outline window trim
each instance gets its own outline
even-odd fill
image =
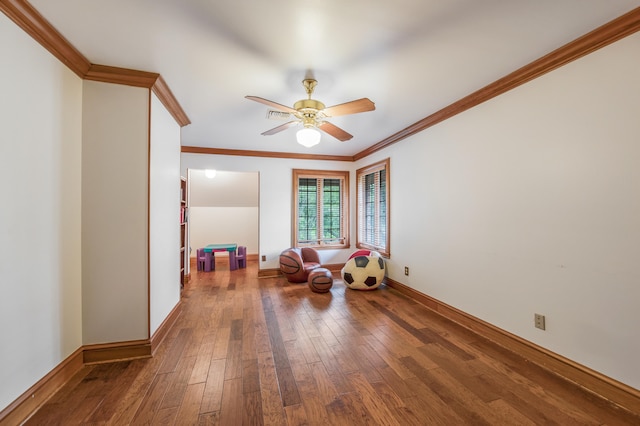
[[[361,168],[356,171],[356,247],[360,249],[365,249],[374,250],[386,257],[390,257],[390,176],[390,158],[385,159]],[[361,200],[363,189],[363,180],[365,176],[384,170],[385,170],[386,221],[386,230],[385,247],[380,247],[360,241],[362,238],[360,225],[364,221],[363,217],[364,213],[362,206]]]
[[[292,247],[312,247],[318,249],[341,249],[350,247],[350,227],[349,204],[349,171],[318,170],[298,169],[293,169],[293,189],[292,193],[293,197],[292,220]],[[328,244],[320,241],[316,244],[300,244],[298,240],[298,231],[299,225],[298,220],[299,208],[298,199],[299,181],[301,178],[324,179],[338,179],[342,182],[341,189],[341,227],[343,235],[343,242],[336,244]],[[317,222],[322,224],[322,221]]]

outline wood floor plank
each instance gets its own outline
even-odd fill
[[[243,393],[248,394],[246,393],[260,392],[260,381],[258,361],[256,357],[256,359],[243,360],[243,369],[242,373],[243,385]]]
[[[341,371],[339,364],[339,362],[331,348],[326,342],[323,336],[310,339],[319,358],[324,364],[329,374],[333,374]],[[337,345],[340,343],[336,341]]]
[[[257,425],[279,426],[302,425],[492,425],[640,425],[640,413],[630,413],[454,323],[386,286],[367,292],[347,289],[338,278],[329,293],[312,293],[305,284],[291,284],[281,277],[258,279],[258,264],[250,261],[248,267],[232,272],[224,261],[212,272],[193,271],[192,278],[182,291],[182,311],[152,358],[107,364],[85,366],[24,424],[31,425],[119,425],[142,424]]]
[[[456,412],[455,407],[450,406],[440,398],[440,396],[421,380],[417,377],[406,379],[405,384],[414,396],[404,399],[405,404],[416,416],[424,421],[424,424],[451,425],[458,425],[471,424]]]
[[[220,413],[218,412],[210,412],[212,413],[208,413],[200,414],[197,425],[200,426],[220,426]]]
[[[299,404],[289,405],[284,408],[286,415],[286,422],[287,426],[299,426],[308,425],[309,423],[305,410],[302,404],[298,403]]]
[[[287,351],[289,356],[291,366],[307,421],[308,424],[313,425],[319,424],[326,425],[328,422],[328,416],[325,408],[325,404],[320,397],[320,393],[310,365],[306,361],[303,355],[303,351],[298,342],[286,342]]]
[[[406,384],[403,378],[398,375],[393,368],[388,366],[377,369],[379,373],[383,379],[383,383],[389,387],[396,395],[403,400],[410,398],[415,396],[415,395]],[[416,377],[411,375],[410,377]]]
[[[271,352],[262,352],[258,354],[258,365],[261,394],[261,399],[264,424],[269,425],[282,425],[286,424],[282,402],[280,395],[278,382],[273,357]]]
[[[190,384],[188,385],[182,402],[177,413],[175,424],[180,426],[193,425],[197,423],[200,415],[200,408],[206,383],[200,382],[198,383]]]
[[[242,423],[244,403],[244,399],[242,391],[242,378],[234,378],[229,380],[224,381],[221,407],[220,414],[220,423],[224,425],[241,425]]]
[[[168,388],[163,398],[159,408],[162,409],[176,407],[180,405],[183,399],[196,361],[196,356],[189,356],[191,357],[182,358],[176,369],[176,373],[172,376],[172,381],[168,386]]]
[[[228,350],[226,358],[225,356],[226,361],[225,380],[233,379],[238,378],[242,378],[242,370],[243,366],[242,359],[242,347],[243,343],[242,340],[230,340],[228,346]]]
[[[310,371],[318,391],[318,396],[323,404],[326,405],[330,403],[338,396],[338,392],[325,367],[323,362],[318,362],[309,365]]]
[[[359,346],[355,345],[354,346],[336,345],[337,346],[330,347],[340,368],[342,374],[346,375],[358,371],[368,370],[366,374],[374,376],[371,381],[379,380],[379,376],[374,368],[370,366],[370,365],[364,356],[359,354]]]
[[[80,383],[92,372],[95,367],[94,365],[85,365],[82,369],[77,372],[66,384],[47,401],[48,404],[55,403],[63,403],[71,398],[75,398],[75,390]]]
[[[131,424],[136,425],[150,424],[154,418],[155,414],[159,407],[166,391],[168,383],[171,381],[173,373],[164,373],[156,375],[156,376],[149,389],[148,392],[132,420]]]
[[[164,358],[159,370],[158,375],[175,371],[177,365],[193,331],[189,329],[182,328],[173,342],[172,341],[168,352]]]
[[[254,326],[255,352],[259,353],[271,350],[271,345],[269,340],[269,336],[265,318],[262,309],[256,308],[260,310],[256,314],[255,322]]]
[[[392,387],[387,384],[386,381],[373,382],[368,384],[372,387],[376,394],[380,396],[387,406],[394,409],[402,408],[406,407],[402,398],[394,391]]]
[[[443,401],[450,407],[467,423],[477,425],[491,425],[490,421],[482,416],[487,413],[477,409],[469,404],[470,400],[462,397],[461,392],[462,388],[445,386],[438,378],[435,372],[439,369],[426,369],[421,366],[411,357],[405,357],[402,361],[417,377],[421,381],[435,393]]]
[[[192,373],[188,382],[190,384],[200,383],[206,381],[209,368],[212,357],[215,344],[216,333],[208,333],[202,338],[197,355],[195,357],[195,363],[192,369]]]
[[[243,393],[244,405],[242,412],[242,424],[256,426],[264,425],[264,420],[262,408],[262,398],[259,390],[257,391]]]
[[[517,385],[508,380],[503,380],[497,381],[494,377],[488,376],[480,376],[480,379],[486,382],[486,385],[495,390],[503,400],[530,419],[539,424],[562,425],[578,425],[585,424],[575,421],[568,413],[558,409],[544,400],[537,398],[530,391],[530,389]]]
[[[214,348],[212,354],[212,359],[225,359],[227,355],[231,332],[230,327],[220,327],[217,331],[214,344]]]
[[[464,383],[458,381],[441,368],[429,370],[427,372],[431,377],[432,388],[434,383],[438,384],[435,386],[450,390],[447,395],[447,400],[453,398],[462,406],[476,413],[490,425],[497,424],[504,424],[510,419],[499,416],[502,413],[489,409],[489,405],[474,392],[466,387]]]
[[[383,399],[360,372],[356,372],[348,375],[347,378],[352,382],[362,401],[375,422],[376,424],[391,425],[396,425],[400,426],[400,424],[394,416],[387,405],[387,400]]]
[[[134,360],[128,363],[127,367],[117,379],[110,391],[106,392],[101,403],[87,420],[88,423],[94,423],[105,422],[113,418],[120,405],[126,406],[123,402],[125,394],[122,389],[130,389],[139,381],[143,371],[150,363],[146,360]]]
[[[178,405],[173,407],[161,408],[156,413],[151,424],[156,425],[174,425],[176,421],[176,417],[178,412]]]
[[[208,353],[200,354],[195,357],[194,364],[192,369],[191,374],[188,380],[188,384],[202,383],[206,381],[211,361],[211,357],[212,353],[210,352]]]
[[[506,426],[512,425],[515,426],[534,426],[535,423],[523,415],[503,400],[501,399],[497,399],[488,403],[488,405],[502,420],[502,424]]]
[[[215,412],[220,411],[222,402],[222,395],[224,383],[224,376],[226,368],[226,359],[213,359],[210,364],[202,402],[200,412],[203,413]]]
[[[457,357],[451,356],[450,352],[438,344],[434,343],[423,346],[418,350],[421,352],[435,363],[440,368],[446,371],[460,382],[477,396],[486,402],[492,401],[499,398],[499,395],[495,393],[492,389],[486,386],[486,383],[479,379],[480,375],[488,372],[491,367],[477,360],[464,361]]]
[[[113,413],[107,423],[115,425],[124,424],[130,424],[138,409],[143,403],[148,394],[148,391],[154,380],[168,346],[164,346],[159,348],[154,358],[134,361],[132,362],[143,364],[141,371],[129,387],[122,388],[124,393],[115,406],[110,409],[103,407],[105,410]]]
[[[119,363],[117,364],[102,364],[94,365],[81,381],[76,384],[75,392],[66,394],[65,396],[57,399],[58,407],[66,406],[70,410],[66,412],[57,409],[50,411],[54,406],[41,410],[34,415],[29,421],[33,424],[41,424],[45,418],[54,423],[64,423],[67,419],[72,422],[78,424],[85,421],[99,406],[103,400],[106,394],[110,392],[118,378],[127,367],[129,363]]]
[[[400,341],[393,339],[387,339],[385,335],[376,336],[375,334],[367,338],[367,341],[369,345],[384,361],[391,369],[403,379],[414,377],[414,374],[401,362],[401,358],[405,356],[409,356],[408,346],[403,348]],[[436,365],[431,365],[432,369]]]
[[[464,360],[469,360],[474,358],[474,356],[463,349],[450,340],[448,340],[432,330],[426,327],[418,329],[414,327],[402,318],[402,317],[386,307],[383,304],[376,301],[368,302],[383,314],[390,318],[393,322],[423,343],[424,344],[437,343],[449,350],[453,354]]]
[[[302,397],[302,403],[307,420],[307,424],[312,425],[325,426],[330,424],[328,414],[326,410],[325,406],[319,398],[316,392],[314,395],[306,396]]]
[[[257,351],[255,336],[256,331],[255,322],[256,319],[252,309],[261,309],[261,307],[255,307],[250,303],[247,308],[244,309],[243,319],[242,342],[243,340],[242,351],[242,360],[256,359]],[[245,303],[247,302],[247,298],[245,296]]]
[[[367,426],[377,425],[367,408],[360,397],[356,392],[351,392],[342,394],[326,407],[330,420],[330,425],[369,425]]]
[[[276,371],[284,407],[291,405],[296,405],[300,403],[300,398],[292,371],[290,365],[284,342],[281,336],[278,321],[274,311],[265,311],[265,316],[270,337]]]

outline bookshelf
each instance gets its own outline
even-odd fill
[[[180,227],[180,285],[182,289],[185,283],[186,269],[185,270],[187,252],[186,247],[188,219],[187,200],[187,182],[185,178],[181,176],[180,183],[180,217],[179,219]]]

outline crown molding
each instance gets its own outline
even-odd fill
[[[182,127],[192,123],[182,108],[170,89],[166,82],[160,74],[152,87],[153,91],[181,127]]]
[[[159,73],[154,73],[129,69],[115,67],[102,65],[92,64],[87,72],[83,77],[86,80],[133,86],[137,87],[152,88],[159,77]]]
[[[542,57],[486,86],[479,90],[468,95],[427,117],[386,138],[366,149],[354,155],[355,161],[363,158],[452,117],[532,80],[632,34],[640,30],[640,6]]]
[[[23,0],[0,0],[0,10],[3,12],[21,28],[70,69],[79,76],[83,78],[91,66],[90,62],[73,46],[30,4]]]
[[[284,158],[334,160],[339,161],[355,161],[359,160],[493,98],[634,33],[640,30],[640,6],[519,69],[474,92],[363,150],[352,156],[319,156],[299,154],[190,147],[183,147],[181,152],[193,152],[224,155],[239,155]],[[190,120],[169,89],[166,83],[159,74],[92,64],[78,51],[46,20],[26,0],[0,0],[0,10],[81,78],[120,84],[151,88],[181,127],[190,124]],[[151,76],[155,76],[155,80],[150,83]]]
[[[354,158],[351,156],[325,155],[278,152],[266,151],[242,150],[200,147],[188,146],[181,146],[181,153],[193,153],[200,154],[221,155],[244,156],[260,157],[311,160],[340,161],[353,162]]]
[[[92,64],[90,68],[84,77],[87,80],[97,81],[139,87],[150,88],[156,95],[171,114],[178,124],[183,127],[191,123],[188,117],[173,94],[166,82],[161,75],[157,73],[114,67],[102,65]]]
[[[26,0],[0,0],[0,10],[53,55],[82,79],[147,88],[153,91],[181,127],[190,124],[190,120],[160,74],[150,72],[93,64],[85,57],[66,39],[34,8]]]

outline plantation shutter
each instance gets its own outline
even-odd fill
[[[344,235],[342,235],[343,225],[342,190],[342,183],[340,179],[323,179],[322,217],[323,221],[322,232],[320,238],[321,242],[327,244],[340,243],[344,243]]]
[[[318,239],[318,225],[317,220],[320,207],[319,199],[320,199],[318,180],[314,178],[300,178],[298,185],[298,234],[297,238],[299,243],[304,244],[317,243]]]
[[[295,229],[295,246],[314,246],[341,247],[348,244],[348,227],[344,218],[348,216],[348,209],[346,204],[348,172],[331,172],[305,171],[294,170],[294,178],[296,202]]]
[[[388,162],[382,162],[358,171],[357,178],[357,216],[358,222],[357,237],[357,247],[372,249],[388,255],[388,181],[387,174]]]

